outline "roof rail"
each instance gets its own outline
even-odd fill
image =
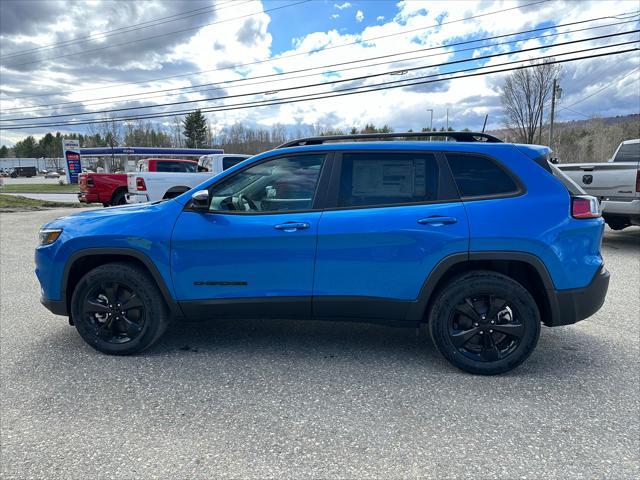
[[[414,132],[380,133],[355,134],[345,135],[335,135],[311,137],[301,138],[284,143],[275,148],[282,148],[309,145],[318,145],[330,142],[348,141],[357,140],[366,140],[389,139],[395,138],[402,139],[416,138],[437,137],[443,137],[450,138],[458,142],[475,142],[502,143],[502,140],[492,135],[479,132],[457,131],[451,131],[449,132]]]

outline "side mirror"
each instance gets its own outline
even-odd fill
[[[206,190],[200,190],[192,194],[191,198],[192,200],[192,205],[194,209],[199,210],[207,210],[209,207],[209,191],[205,189]]]

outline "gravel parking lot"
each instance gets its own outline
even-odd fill
[[[73,210],[4,214],[0,219],[1,472],[3,478],[354,478],[640,478],[640,227],[606,234],[602,252],[612,276],[606,304],[595,316],[574,326],[543,330],[537,350],[523,366],[501,377],[477,377],[455,370],[438,355],[427,336],[415,332],[378,326],[288,321],[244,321],[173,325],[161,343],[141,356],[122,358],[103,356],[85,345],[66,319],[52,315],[39,304],[39,287],[33,271],[33,253],[40,224]]]

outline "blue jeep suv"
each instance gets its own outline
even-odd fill
[[[610,278],[600,254],[603,225],[596,198],[589,197],[548,161],[550,151],[546,147],[503,143],[491,135],[467,132],[446,132],[447,141],[414,141],[415,134],[399,134],[320,137],[298,140],[246,160],[179,197],[157,203],[87,211],[54,220],[42,228],[35,257],[43,304],[54,313],[67,316],[88,345],[108,354],[131,354],[149,347],[161,337],[171,319],[234,318],[287,318],[374,322],[414,328],[426,322],[437,350],[456,367],[472,373],[493,374],[508,371],[523,362],[535,348],[542,326],[570,325],[595,313],[603,304]]]

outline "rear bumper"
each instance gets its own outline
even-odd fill
[[[149,201],[148,195],[144,194],[131,194],[129,193],[125,195],[126,202],[130,204],[145,203]]]
[[[603,265],[596,274],[589,285],[587,287],[568,290],[554,290],[548,291],[548,295],[551,311],[551,319],[544,323],[548,326],[559,326],[572,324],[589,317],[598,311],[604,303],[610,279],[610,273]]]
[[[85,192],[82,192],[78,193],[78,199],[80,202],[87,203],[100,203],[99,196],[96,194],[92,194]]]
[[[42,296],[39,301],[51,312],[56,315],[68,316],[66,301],[62,300],[51,300],[46,298]]]
[[[622,216],[636,219],[640,219],[640,198],[628,201],[614,200],[603,200],[602,205],[602,212],[604,216]]]

